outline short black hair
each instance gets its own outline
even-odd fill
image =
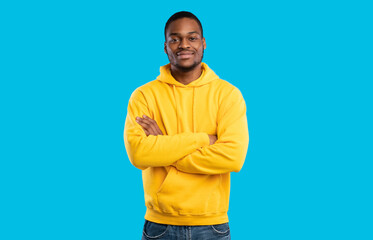
[[[181,11],[174,14],[170,17],[166,23],[164,30],[165,39],[166,37],[167,39],[166,33],[167,29],[172,22],[179,19],[184,18],[189,18],[195,20],[197,22],[201,29],[201,35],[203,38],[203,30],[202,25],[200,21],[193,13],[185,11]]]

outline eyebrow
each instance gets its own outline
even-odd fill
[[[179,36],[182,34],[178,33],[170,33],[169,36]],[[200,33],[196,31],[191,31],[193,32],[189,32],[186,34],[192,34],[197,33],[195,34],[202,35]]]

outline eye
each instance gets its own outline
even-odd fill
[[[191,37],[190,40],[193,41],[197,40],[197,38],[195,37]]]
[[[177,39],[171,39],[170,42],[173,43],[177,42],[179,40]]]

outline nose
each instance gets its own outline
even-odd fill
[[[180,49],[189,48],[190,47],[189,44],[188,40],[186,38],[182,38],[180,42],[179,47]]]

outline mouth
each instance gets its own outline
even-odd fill
[[[180,59],[188,59],[192,57],[193,54],[194,56],[194,53],[192,52],[186,51],[182,51],[177,53],[176,54],[177,58]]]

